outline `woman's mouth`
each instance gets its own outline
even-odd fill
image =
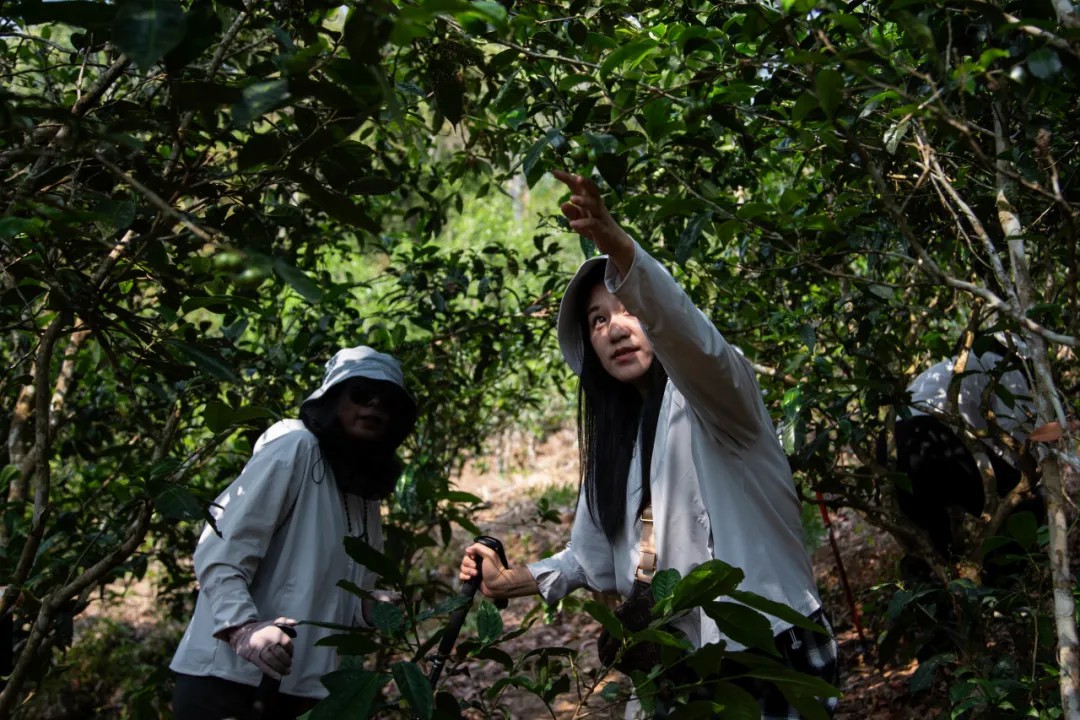
[[[388,419],[387,416],[380,413],[362,413],[357,416],[357,421],[371,427],[381,427],[385,425]]]
[[[627,360],[633,356],[636,352],[636,348],[628,347],[630,348],[622,348],[615,351],[612,356],[614,361],[619,362]]]

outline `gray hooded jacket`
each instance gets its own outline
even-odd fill
[[[376,575],[347,556],[342,539],[351,533],[381,551],[383,544],[379,502],[341,492],[315,438],[300,420],[282,420],[273,425],[258,439],[252,456],[238,478],[217,498],[213,511],[221,538],[208,525],[203,531],[194,554],[194,567],[200,586],[195,612],[170,665],[172,671],[197,676],[212,676],[252,686],[259,685],[262,675],[256,666],[237,656],[219,633],[255,620],[272,620],[281,616],[341,625],[364,625],[359,598],[336,585],[343,578],[368,591],[374,587]],[[338,668],[335,648],[315,646],[333,631],[305,624],[294,641],[293,670],[281,682],[282,693],[318,699],[328,694],[319,677]],[[340,350],[328,364],[323,384],[306,402],[317,400],[331,387],[354,376],[389,381],[405,389],[398,361],[365,347]]]

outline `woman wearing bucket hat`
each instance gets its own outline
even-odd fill
[[[481,592],[497,599],[538,593],[551,604],[580,586],[629,596],[640,568],[643,512],[651,513],[656,563],[652,570],[675,568],[683,575],[714,557],[745,571],[741,589],[784,604],[827,628],[803,539],[798,495],[750,364],[729,344],[668,273],[618,226],[607,210],[594,183],[585,178],[556,171],[555,176],[572,190],[562,209],[573,230],[591,240],[606,255],[585,261],[566,289],[558,316],[558,339],[565,360],[580,378],[578,428],[581,459],[581,489],[569,545],[550,558],[508,570],[487,547],[470,545],[460,567],[463,581],[476,575],[476,558],[483,558]],[[770,616],[777,648],[790,667],[836,682],[836,641]],[[729,650],[743,649],[699,609],[675,622],[694,648],[724,640]],[[751,685],[765,718],[798,718],[799,714],[771,684]],[[834,712],[835,699],[823,703]]]
[[[207,525],[194,552],[194,565],[200,588],[194,615],[169,666],[177,675],[173,706],[177,720],[249,717],[263,674],[281,680],[279,695],[267,703],[276,718],[295,718],[327,693],[319,678],[336,668],[335,649],[315,645],[332,631],[311,624],[293,639],[286,628],[303,619],[339,625],[368,626],[370,603],[336,586],[343,579],[371,592],[377,576],[348,557],[342,541],[345,536],[358,537],[379,550],[383,544],[379,502],[393,490],[402,469],[395,452],[416,424],[416,403],[406,390],[398,360],[364,346],[341,350],[328,362],[322,385],[301,404],[300,419],[278,421],[257,440],[252,456],[240,475],[214,503],[217,532]]]

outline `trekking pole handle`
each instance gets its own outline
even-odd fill
[[[476,557],[477,572],[474,577],[462,583],[459,595],[470,600],[454,611],[450,616],[439,645],[437,653],[433,660],[429,674],[429,682],[434,689],[444,666],[449,657],[471,605],[474,597],[482,581],[482,558]],[[505,567],[510,567],[501,541],[491,536],[482,535],[474,538],[474,542],[485,546],[495,551]],[[504,609],[509,601],[503,599],[495,601],[496,608]]]
[[[504,548],[500,540],[491,536],[482,535],[474,538],[474,542],[485,546],[495,551],[504,567],[509,568],[510,566],[506,556]],[[478,574],[470,582],[475,582],[478,588],[482,577],[482,567],[481,560],[477,558],[477,564]],[[505,609],[508,605],[508,600],[506,598],[493,601],[495,605],[498,609]]]
[[[280,689],[281,679],[274,678],[268,674],[264,674],[258,687],[253,705],[253,717],[258,718],[267,717],[273,699]],[[296,638],[297,633],[294,627],[290,625],[279,624],[275,626],[291,638]]]

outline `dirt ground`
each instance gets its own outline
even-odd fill
[[[503,538],[511,563],[529,561],[562,547],[568,537],[572,517],[573,489],[577,481],[577,459],[573,431],[565,430],[551,436],[538,447],[526,447],[520,455],[499,457],[465,469],[458,486],[479,496],[488,503],[487,509],[476,521],[483,532]],[[842,684],[843,696],[836,720],[894,720],[937,717],[939,711],[913,703],[906,690],[907,680],[916,666],[878,668],[860,640],[845,593],[837,560],[825,534],[812,558],[819,587],[839,640],[843,670]],[[840,555],[859,613],[868,589],[894,575],[899,551],[892,539],[862,522],[855,513],[843,512],[831,517]],[[598,668],[594,641],[599,627],[585,612],[563,613],[554,624],[537,621],[526,633],[501,646],[515,658],[532,648],[563,646],[579,649],[581,668]],[[480,661],[468,664],[468,676],[449,677],[446,687],[461,699],[476,697],[506,674],[497,663]],[[622,707],[614,707],[594,695],[586,709],[578,711],[579,695],[573,691],[559,696],[553,707],[555,719],[622,717]],[[513,718],[544,718],[553,716],[535,696],[510,688],[501,698]],[[515,629],[537,604],[533,599],[516,599],[501,613],[506,630]],[[561,522],[540,522],[537,510],[541,498],[556,508]],[[461,548],[470,539],[463,534],[454,541]],[[613,671],[608,679],[616,682],[621,678]],[[563,504],[555,507],[551,499],[561,500]],[[448,563],[444,572],[454,572]]]

